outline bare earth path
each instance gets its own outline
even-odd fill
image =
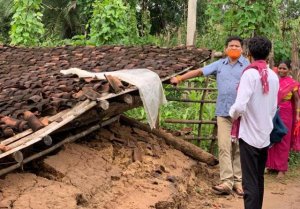
[[[300,209],[300,175],[299,177],[300,172],[299,169],[288,174],[288,177],[284,180],[279,180],[275,178],[275,176],[270,175],[266,175],[265,186],[265,193],[264,200],[263,209]],[[216,208],[239,209],[243,209],[243,198],[232,197],[220,197],[216,199],[215,204],[211,208]]]

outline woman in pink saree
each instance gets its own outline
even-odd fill
[[[290,71],[291,67],[289,61],[281,61],[278,67],[278,71],[280,86],[278,94],[278,100],[279,114],[282,120],[288,129],[287,135],[283,138],[281,142],[274,144],[268,151],[268,157],[266,165],[267,169],[270,170],[277,171],[279,178],[284,176],[288,168],[288,162],[289,152],[291,148],[294,134],[293,132],[293,128],[297,123],[300,119],[300,108],[299,87],[299,83],[293,79],[288,75]]]

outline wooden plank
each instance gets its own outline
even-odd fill
[[[167,98],[168,101],[174,101],[183,102],[198,103],[216,103],[216,100],[195,100],[185,99],[171,98]]]
[[[7,139],[3,141],[1,141],[1,144],[6,145],[7,145],[17,140],[30,134],[33,132],[32,129],[27,129],[29,130],[25,130],[24,132],[17,134],[14,136]]]
[[[165,81],[166,81],[173,77],[177,75],[183,74],[193,68],[193,66],[189,66],[191,67],[186,68],[183,70],[177,73],[175,73],[166,77],[160,80]]]
[[[33,133],[32,129],[28,129],[24,131],[20,133],[19,133],[14,136],[0,142],[0,144],[7,145],[12,143],[18,140],[19,139],[24,137],[32,133]],[[70,109],[65,109],[67,110],[64,110],[53,116],[49,117],[48,121],[51,122],[55,121],[57,119],[62,116],[62,115],[67,113]]]
[[[191,120],[175,119],[165,119],[164,121],[167,123],[172,123],[187,124],[217,124],[217,122],[216,121],[200,120]]]
[[[52,122],[56,120],[62,116],[63,115],[70,111],[72,109],[66,109],[62,111],[53,116],[49,117],[48,120],[50,122]]]
[[[188,141],[197,140],[197,141],[200,140],[198,141],[205,140],[215,140],[218,138],[215,136],[201,136],[203,137],[195,136],[183,136],[183,139]],[[181,137],[180,135],[179,137]]]
[[[174,90],[179,91],[186,91],[184,90],[189,91],[201,91],[205,90],[212,91],[217,91],[217,88],[202,88],[188,87],[190,88],[186,87],[177,87],[175,88],[165,88],[165,90],[169,90],[176,91]]]
[[[54,122],[50,124],[46,127],[39,130],[32,134],[27,136],[16,142],[7,146],[12,149],[8,151],[1,154],[0,155],[0,159],[9,155],[17,151],[27,147],[41,140],[44,136],[48,135],[59,128],[63,126],[74,119],[80,115],[93,107],[97,104],[95,101],[91,101],[87,100],[70,110],[73,114],[68,114],[68,116],[64,117],[62,121],[58,122]],[[84,109],[82,106],[84,103]]]

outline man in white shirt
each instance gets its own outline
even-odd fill
[[[242,75],[238,89],[237,97],[235,102],[230,109],[229,114],[234,120],[240,117],[240,125],[238,134],[240,150],[242,173],[243,177],[242,184],[244,191],[244,203],[245,209],[261,209],[262,207],[264,190],[264,171],[267,158],[267,150],[270,143],[270,134],[273,128],[272,120],[275,114],[277,105],[277,95],[279,87],[279,81],[277,75],[269,68],[267,66],[266,60],[271,50],[272,44],[267,38],[261,37],[255,37],[250,40],[248,45],[250,54],[254,61],[246,68]]]

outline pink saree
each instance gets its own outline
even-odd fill
[[[288,162],[289,152],[291,148],[293,134],[294,120],[292,119],[294,115],[294,106],[292,100],[285,101],[283,98],[296,87],[299,86],[298,82],[287,76],[279,79],[280,84],[280,88],[278,94],[278,100],[279,114],[282,120],[288,129],[287,135],[283,138],[281,142],[273,145],[268,151],[268,157],[266,165],[267,168],[272,169],[279,171],[287,171],[288,167]]]

